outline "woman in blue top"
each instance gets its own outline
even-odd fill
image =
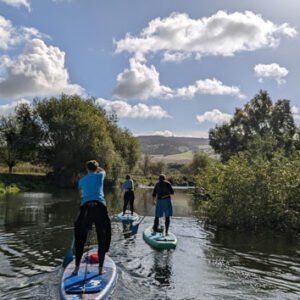
[[[122,186],[122,192],[124,189],[124,194],[123,198],[124,202],[123,211],[123,215],[125,215],[127,206],[128,206],[128,202],[130,205],[131,215],[133,215],[134,209],[134,201],[135,197],[134,192],[134,183],[130,176],[131,175],[126,175],[126,179]]]
[[[86,163],[88,174],[82,177],[79,182],[79,188],[81,199],[80,213],[74,225],[75,243],[75,253],[76,255],[75,268],[73,272],[74,275],[78,274],[80,263],[83,253],[85,243],[87,238],[88,232],[92,227],[92,224],[95,223],[97,235],[98,245],[99,269],[99,274],[103,274],[103,265],[105,257],[105,253],[109,250],[111,239],[111,223],[107,212],[106,203],[103,190],[104,180],[106,173],[99,165],[97,161],[91,160]]]

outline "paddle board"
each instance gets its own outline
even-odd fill
[[[134,212],[132,216],[131,213],[132,212],[126,211],[125,215],[123,215],[123,212],[119,213],[117,216],[118,220],[122,221],[123,222],[133,222],[137,221],[140,217],[137,213]]]
[[[84,253],[80,266],[80,271],[79,269],[78,275],[71,275],[75,267],[75,259],[65,269],[62,277],[60,291],[61,299],[72,300],[76,300],[80,299],[89,300],[93,299],[94,300],[106,299],[112,292],[116,284],[117,278],[116,266],[114,262],[110,257],[106,255],[104,263],[104,269],[105,273],[102,275],[98,275],[98,261],[92,258],[97,258],[97,249],[91,249],[88,253]],[[87,273],[86,270],[86,265],[87,267]]]
[[[151,227],[148,228],[143,231],[143,239],[150,245],[154,248],[159,250],[166,249],[175,249],[177,244],[177,238],[173,233],[169,232],[168,236],[163,233],[157,232],[154,235]]]

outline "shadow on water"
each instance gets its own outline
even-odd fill
[[[126,230],[120,222],[112,221],[113,234],[110,255],[118,266],[119,280],[111,299],[300,299],[299,277],[300,273],[299,244],[299,236],[286,235],[267,232],[255,234],[220,231],[216,232],[205,229],[192,215],[191,197],[189,193],[181,190],[177,191],[173,202],[175,215],[171,223],[172,232],[176,233],[179,242],[176,250],[156,251],[142,240],[142,230],[152,225],[154,208],[150,190],[145,189],[136,191],[135,207],[138,214],[146,216],[141,224],[137,235],[126,234]],[[0,198],[0,299],[59,299],[58,288],[62,271],[60,267],[66,251],[71,243],[73,222],[78,213],[79,201],[77,192],[59,191],[51,193],[24,193]],[[110,216],[121,211],[120,190],[106,192]],[[94,233],[91,243],[96,243],[96,237]]]

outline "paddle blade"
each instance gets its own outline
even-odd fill
[[[66,254],[64,258],[62,266],[65,268],[69,263],[73,261],[73,253],[72,248],[69,248],[69,249]]]

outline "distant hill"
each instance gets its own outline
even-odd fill
[[[209,140],[206,138],[177,137],[152,136],[137,136],[141,146],[141,151],[143,154],[158,155],[170,155],[192,151],[192,152],[196,151],[203,150],[211,153],[212,149],[209,145]]]

